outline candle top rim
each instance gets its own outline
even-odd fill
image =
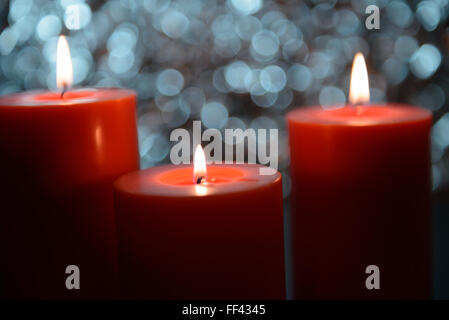
[[[85,87],[70,89],[65,92],[63,98],[61,98],[61,92],[56,91],[38,90],[25,91],[2,96],[0,96],[0,107],[20,107],[47,106],[49,107],[63,105],[73,105],[88,104],[100,101],[108,101],[124,99],[130,96],[136,96],[136,92],[130,89],[114,88],[100,88]]]
[[[207,184],[194,184],[190,173],[193,173],[193,165],[163,165],[141,170],[131,172],[123,175],[116,180],[113,188],[134,196],[151,197],[167,197],[186,198],[202,196],[208,197],[226,195],[243,192],[250,192],[257,189],[269,187],[281,179],[281,174],[278,172],[272,175],[259,175],[259,169],[266,167],[258,164],[216,164],[208,165],[208,171]],[[180,175],[185,175],[185,171],[189,171],[189,176],[183,182],[181,178],[179,183],[173,183],[174,179],[167,178],[167,174]],[[228,175],[226,173],[227,167],[233,170]],[[212,180],[214,176],[218,178],[217,184]]]
[[[432,112],[423,108],[411,105],[395,103],[396,104],[374,105],[364,105],[356,107],[346,106],[340,108],[328,109],[324,109],[320,106],[303,107],[290,111],[287,115],[288,122],[298,123],[320,125],[345,126],[359,127],[360,126],[379,126],[422,121],[432,120]]]

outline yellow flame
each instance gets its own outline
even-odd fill
[[[73,79],[73,74],[72,63],[68,43],[64,35],[60,35],[57,46],[57,59],[56,66],[57,68],[56,73],[56,77],[57,87],[61,89],[69,87],[72,83]]]
[[[195,184],[197,184],[202,181],[201,180],[205,179],[207,175],[206,160],[205,154],[203,149],[202,149],[201,145],[198,145],[195,151],[193,160],[194,164],[193,180]]]
[[[367,69],[365,61],[363,54],[359,52],[355,55],[352,68],[350,83],[349,98],[349,102],[353,105],[358,105],[366,103],[369,103],[370,99],[369,83]]]

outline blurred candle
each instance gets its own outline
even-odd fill
[[[351,77],[350,105],[340,108],[325,110],[320,107],[308,107],[296,109],[287,115],[291,158],[292,191],[291,195],[292,213],[294,293],[295,298],[313,299],[366,298],[428,298],[430,291],[430,155],[429,136],[432,120],[431,113],[415,106],[394,104],[378,105],[369,105],[369,86],[365,63],[362,55],[358,54],[355,59]],[[366,274],[366,269],[370,264],[380,268],[380,289],[368,290],[364,283],[372,271]]]
[[[91,89],[67,90],[72,77],[69,51],[66,40],[62,39],[58,44],[57,81],[62,92],[27,92],[0,97],[0,189],[2,221],[0,225],[0,248],[2,255],[0,266],[0,296],[10,298],[105,298],[113,296],[116,288],[116,240],[112,193],[112,183],[120,174],[138,169],[138,154],[135,103],[136,97],[133,91],[118,89]],[[80,270],[80,290],[68,290],[64,284],[68,276],[65,272],[68,265],[77,265]]]
[[[211,165],[206,168],[203,150],[199,147],[195,154],[195,167],[166,165],[123,175],[114,184],[116,213],[118,222],[120,279],[123,296],[127,298],[170,299],[285,299],[282,196],[281,174],[261,176],[259,172],[260,165]]]

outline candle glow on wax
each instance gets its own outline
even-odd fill
[[[64,90],[72,84],[73,80],[73,72],[69,46],[65,36],[61,35],[59,38],[57,46],[56,79],[57,87]]]
[[[323,108],[322,105],[302,107],[289,112],[287,116],[290,152],[291,206],[290,216],[291,244],[291,299],[355,299],[360,300],[383,299],[429,299],[431,288],[431,159],[429,138],[432,125],[432,112],[416,106],[399,103],[370,103],[369,80],[364,58],[361,53],[356,53],[352,68],[348,104],[334,108]],[[383,280],[383,290],[364,290],[361,285],[360,268],[368,266],[369,261],[377,261],[388,274]],[[338,256],[330,269],[329,261]],[[328,220],[323,225],[323,216]],[[410,284],[410,278],[417,280]]]
[[[205,156],[204,151],[201,146],[202,145],[198,145],[195,151],[193,160],[194,164],[193,176],[193,180],[195,184],[199,184],[204,181],[205,181],[207,175],[206,160]]]
[[[353,63],[350,82],[349,99],[350,104],[355,106],[367,103],[369,103],[370,99],[369,84],[367,69],[365,61],[363,54],[359,52],[355,55]]]

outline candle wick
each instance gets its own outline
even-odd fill
[[[67,85],[64,85],[62,90],[60,98],[62,99],[64,95],[67,90]]]
[[[200,184],[204,178],[204,176],[200,176],[200,178],[199,176],[196,182],[196,184]]]

